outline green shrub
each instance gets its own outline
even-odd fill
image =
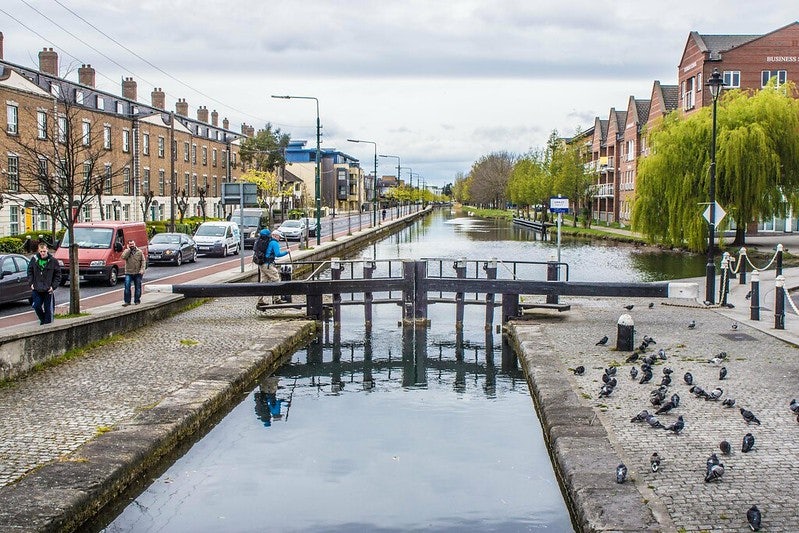
[[[17,235],[15,236],[9,236],[0,238],[0,253],[24,253],[23,248],[23,244],[26,238],[26,235]]]

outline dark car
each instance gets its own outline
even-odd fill
[[[15,254],[2,254],[0,257],[0,303],[6,303],[30,298],[31,294],[30,286],[27,283],[27,270],[29,259],[23,255]]]
[[[182,233],[160,233],[153,236],[149,243],[149,258],[148,263],[152,264],[163,263],[169,263],[179,266],[185,262],[195,262],[197,255],[197,248],[195,242],[189,235]]]

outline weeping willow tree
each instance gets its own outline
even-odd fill
[[[770,87],[751,94],[736,90],[722,94],[717,110],[716,198],[736,224],[736,245],[743,245],[747,225],[772,216],[785,216],[789,207],[795,209],[799,204],[799,106],[794,85],[789,83],[778,88]],[[670,114],[649,133],[650,155],[642,159],[639,165],[632,219],[633,230],[642,232],[654,241],[701,251],[706,249],[708,225],[702,216],[709,197],[710,146],[712,133],[711,108],[707,107],[686,118],[675,112]]]

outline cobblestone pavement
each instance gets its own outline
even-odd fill
[[[190,383],[203,371],[253,344],[266,329],[253,329],[253,318],[264,316],[254,310],[255,298],[236,299],[224,297],[139,330],[71,361],[30,375],[0,389],[0,487],[9,484],[31,469],[69,454],[107,428],[132,417],[139,410],[153,406],[166,396]],[[257,324],[264,328],[282,328],[282,320],[258,320]]]
[[[799,422],[788,406],[791,399],[799,396],[799,350],[793,345],[751,327],[744,320],[733,330],[735,320],[694,303],[667,305],[657,301],[651,310],[646,299],[570,299],[572,311],[545,323],[544,332],[562,358],[564,370],[582,365],[587,369],[583,377],[568,373],[572,385],[587,405],[593,408],[609,433],[611,441],[629,469],[630,477],[653,509],[665,508],[678,531],[748,531],[745,512],[755,503],[762,512],[765,531],[799,532],[799,514],[796,510],[795,496],[799,491]],[[641,384],[628,375],[632,364],[623,362],[632,353],[615,351],[617,321],[622,314],[630,314],[635,321],[636,347],[644,335],[650,335],[658,342],[648,348],[648,354],[664,348],[668,360],[657,363],[651,383]],[[682,403],[670,413],[657,416],[665,426],[683,415],[686,427],[680,435],[629,422],[641,409],[656,410],[649,402],[650,392],[659,386],[665,366],[674,369],[668,395],[678,393]],[[693,374],[694,382],[708,391],[720,386],[725,391],[719,401],[706,401],[692,395],[682,377],[687,371]],[[727,469],[720,482],[704,483],[706,459],[715,451]],[[603,369],[618,364],[618,385],[609,398],[599,398]],[[720,366],[707,361],[723,351],[728,353],[728,377],[719,381]],[[763,423],[748,425],[739,413],[739,406],[752,410]],[[757,439],[753,452],[741,453],[742,438],[750,431]],[[663,460],[660,472],[651,472],[649,458],[656,450]],[[723,457],[718,444],[725,439],[732,444],[732,455]],[[722,399],[735,398],[735,408],[722,407]],[[594,346],[605,334],[611,339],[607,346]],[[614,483],[614,472],[608,472],[608,484]],[[692,319],[697,323],[694,329],[687,328]],[[635,304],[630,312],[623,305]]]

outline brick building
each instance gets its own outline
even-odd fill
[[[127,77],[121,83],[121,97],[95,88],[95,71],[89,64],[78,68],[78,82],[59,76],[58,53],[48,47],[39,52],[38,70],[7,62],[2,55],[2,37],[0,33],[0,97],[5,102],[7,122],[0,139],[2,177],[0,188],[3,200],[0,212],[0,236],[50,230],[53,218],[36,206],[44,203],[32,184],[38,181],[27,147],[36,144],[43,155],[49,143],[55,153],[64,144],[68,120],[76,135],[79,127],[83,153],[93,153],[91,164],[84,163],[85,170],[93,176],[105,175],[92,201],[83,207],[79,215],[82,220],[116,219],[137,221],[170,219],[175,205],[175,216],[180,217],[174,198],[186,202],[186,216],[201,215],[204,207],[206,216],[221,217],[225,214],[220,201],[222,181],[235,181],[239,174],[238,151],[240,142],[250,128],[243,124],[241,133],[230,131],[228,119],[219,120],[219,114],[200,105],[195,118],[189,116],[189,106],[185,99],[178,99],[173,113],[165,108],[165,93],[159,87],[152,91],[149,103],[139,102],[136,80]],[[52,179],[57,179],[54,168],[46,169],[40,160],[39,169]]]

